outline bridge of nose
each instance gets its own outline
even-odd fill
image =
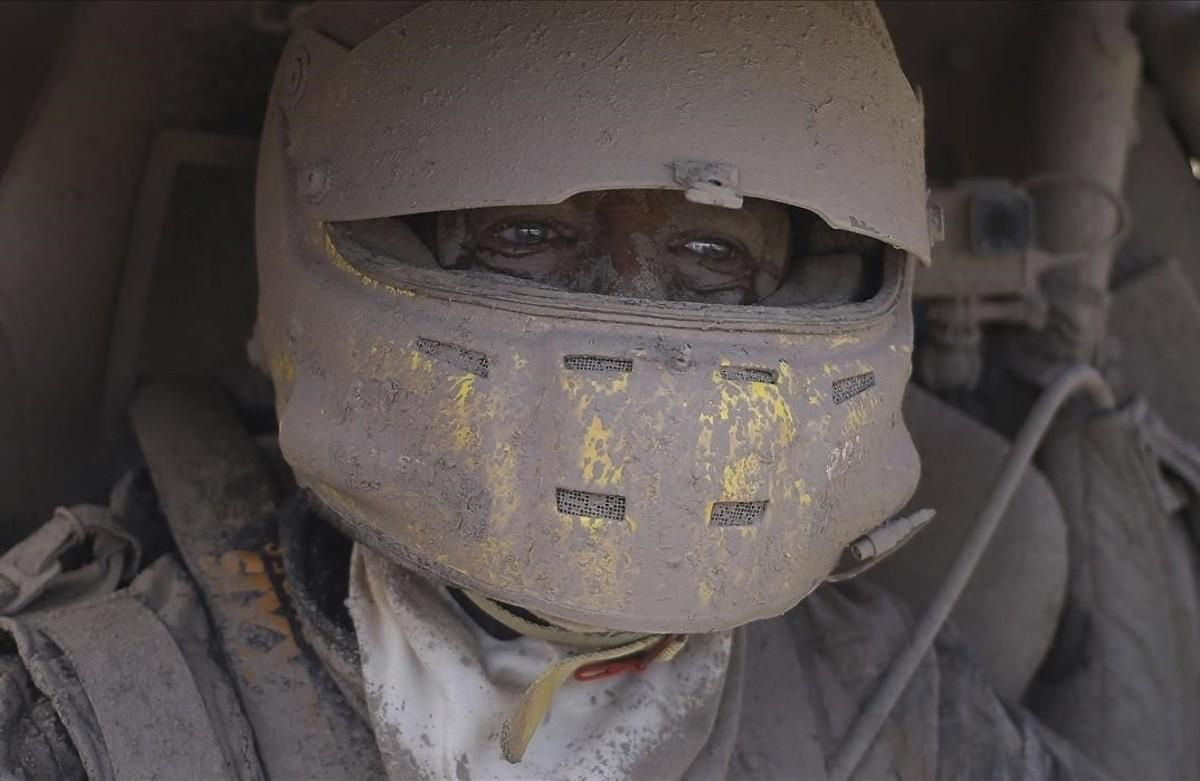
[[[644,229],[614,230],[609,229],[598,237],[598,246],[603,256],[611,259],[613,274],[609,294],[650,299],[667,299],[673,277],[669,254],[662,250]]]

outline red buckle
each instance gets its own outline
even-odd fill
[[[574,679],[583,682],[594,681],[627,672],[641,673],[667,648],[669,644],[677,639],[679,635],[668,635],[646,651],[616,660],[595,662],[583,665],[574,672]]]

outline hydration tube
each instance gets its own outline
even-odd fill
[[[851,727],[829,763],[828,774],[830,781],[846,781],[854,771],[879,732],[933,642],[974,571],[1015,491],[1051,423],[1066,401],[1084,391],[1102,408],[1111,409],[1115,404],[1111,391],[1099,373],[1092,366],[1080,365],[1066,369],[1043,391],[1009,451],[974,524],[941,585],[913,630],[910,640],[883,674],[879,684]]]

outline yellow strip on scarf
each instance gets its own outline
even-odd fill
[[[580,669],[592,664],[613,661],[648,652],[661,645],[661,649],[653,658],[658,661],[668,661],[676,656],[686,643],[686,636],[599,631],[585,632],[538,624],[513,613],[495,601],[463,589],[462,593],[485,614],[516,632],[532,638],[593,650],[571,656],[553,664],[525,690],[517,706],[501,730],[501,744],[505,758],[512,763],[520,762],[527,747],[550,707],[554,696],[560,687]]]

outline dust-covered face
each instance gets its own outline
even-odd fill
[[[447,267],[484,269],[577,292],[608,294],[642,299],[735,304],[756,303],[778,289],[787,271],[791,239],[790,220],[786,206],[749,198],[739,210],[688,202],[681,192],[665,190],[628,190],[579,194],[559,204],[478,209],[440,214],[438,228],[439,261]]]

